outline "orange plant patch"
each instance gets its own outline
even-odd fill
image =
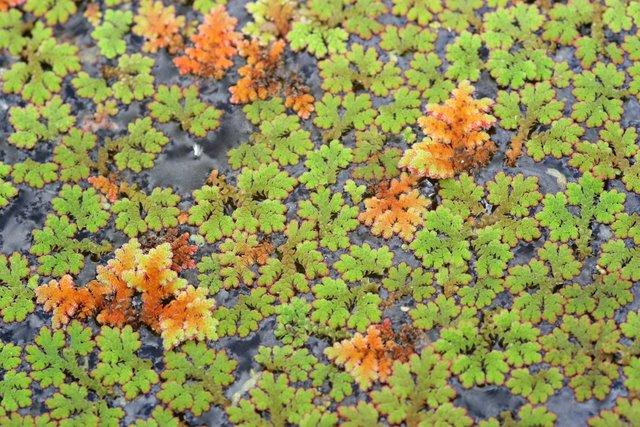
[[[213,9],[206,17],[198,29],[198,33],[191,37],[194,46],[185,49],[185,55],[175,58],[174,62],[181,74],[191,73],[204,77],[212,77],[220,80],[229,68],[233,66],[232,58],[236,53],[242,36],[234,30],[238,19],[229,16],[224,6]]]
[[[387,239],[396,234],[408,241],[413,238],[416,227],[420,226],[423,222],[422,214],[430,204],[430,201],[420,194],[419,190],[415,188],[416,178],[405,173],[398,179],[382,182],[378,187],[377,193],[373,196],[364,200],[366,210],[359,215],[358,219],[366,225],[371,226],[371,230],[374,235],[381,235]]]
[[[441,105],[428,104],[427,109],[427,115],[417,120],[426,136],[422,142],[415,144],[405,152],[399,163],[400,167],[407,168],[414,176],[438,179],[449,178],[461,172],[487,163],[496,148],[486,131],[495,123],[496,119],[488,113],[494,101],[487,98],[477,100],[472,97],[474,89],[467,81],[463,81],[453,92],[451,98]]]

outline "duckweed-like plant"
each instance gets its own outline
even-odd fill
[[[174,2],[159,0],[0,0],[0,117],[0,302],[0,426],[180,426],[184,425],[299,426],[634,426],[640,424],[640,319],[637,300],[640,277],[640,161],[637,96],[640,91],[640,3],[632,0],[303,0],[201,0]]]
[[[20,94],[25,101],[31,101],[38,105],[42,105],[56,93],[60,92],[63,78],[68,74],[80,70],[80,63],[77,56],[78,47],[68,43],[58,43],[54,36],[51,28],[38,21],[29,31],[31,37],[18,40],[19,49],[8,44],[4,48],[9,48],[11,55],[18,57],[13,64],[3,75],[3,88],[5,93],[11,93]],[[22,30],[19,26],[14,26],[7,32],[7,36],[16,36],[16,31],[19,35]],[[68,4],[74,5],[69,0]]]

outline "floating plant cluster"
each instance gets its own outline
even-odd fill
[[[557,425],[640,426],[640,117],[640,2],[633,0],[253,0],[93,0],[0,0],[0,372],[0,426],[177,426],[181,425],[302,426],[552,426]],[[177,182],[157,178],[170,167]]]

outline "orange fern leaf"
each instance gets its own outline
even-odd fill
[[[99,323],[121,327],[127,324],[143,323],[162,335],[165,347],[169,348],[187,339],[215,339],[217,322],[212,315],[215,300],[206,298],[206,290],[187,285],[186,280],[178,277],[174,264],[175,260],[172,246],[178,249],[181,268],[192,264],[191,256],[196,249],[186,244],[189,235],[185,232],[171,243],[166,242],[152,248],[145,253],[137,239],[133,239],[114,252],[116,256],[103,266],[98,266],[96,279],[90,282],[84,287],[76,288],[70,275],[66,275],[36,289],[37,301],[44,304],[45,311],[53,311],[53,326],[58,327],[67,323],[71,317],[86,318],[98,312],[96,319]],[[134,303],[134,298],[142,300],[142,304]]]
[[[10,8],[18,6],[24,3],[26,1],[24,0],[0,0],[0,11],[6,11]]]
[[[314,110],[314,98],[310,93],[309,88],[301,83],[297,74],[286,70],[282,58],[283,53],[286,45],[284,39],[279,39],[266,46],[262,46],[257,39],[242,42],[239,49],[241,55],[246,58],[246,64],[238,70],[240,78],[235,85],[229,88],[231,95],[230,102],[238,104],[242,104],[278,95],[284,86],[285,106],[292,109],[302,118],[308,118]]]
[[[129,286],[140,292],[155,293],[160,295],[164,298],[170,295],[181,287],[176,273],[171,270],[172,261],[171,244],[165,243],[151,249],[148,253],[140,255],[136,261],[135,268],[124,272],[124,276]],[[135,238],[129,243],[139,247],[139,243]]]
[[[267,23],[273,26],[273,33],[277,36],[284,39],[289,32],[296,8],[294,3],[289,0],[270,0],[267,9],[265,16]]]
[[[86,7],[85,11],[83,15],[94,27],[99,25],[102,15],[99,3],[89,3]],[[2,3],[2,0],[0,0],[0,3]]]
[[[197,245],[188,245],[189,237],[189,233],[184,233],[177,237],[170,242],[172,253],[172,260],[171,269],[178,273],[186,269],[192,269],[196,267],[196,263],[192,257],[197,252]]]
[[[183,46],[183,40],[179,30],[185,25],[185,18],[182,16],[176,17],[174,5],[165,7],[161,1],[146,0],[142,0],[138,10],[138,14],[135,18],[135,25],[132,30],[136,34],[145,38],[146,40],[143,46],[143,51],[148,52],[155,52],[161,48],[166,48],[170,53],[174,53]]]
[[[331,347],[325,349],[325,353],[329,359],[333,360],[336,364],[344,366],[345,370],[351,374],[363,390],[370,388],[374,381],[379,380],[383,382],[386,381],[391,372],[393,360],[387,356],[385,344],[381,338],[381,331],[379,325],[371,325],[367,330],[367,335],[363,335],[357,332],[352,339],[336,343]]]
[[[288,88],[285,92],[285,106],[292,109],[300,118],[307,119],[314,110],[315,109],[314,104],[315,98],[308,92],[309,88],[305,87],[300,88],[296,86]]]
[[[97,279],[88,285],[96,289],[100,289],[100,294],[103,295],[103,303],[100,304],[101,310],[97,317],[98,322],[109,325],[121,327],[130,322],[134,315],[134,311],[132,305],[133,289],[130,288],[125,278],[125,273],[134,269],[142,254],[138,241],[134,239],[124,245],[115,251],[115,257],[107,262],[107,266],[97,266]]]
[[[143,249],[147,250],[165,243],[171,244],[172,260],[171,269],[179,273],[185,269],[195,268],[196,264],[192,257],[197,250],[197,246],[188,244],[190,236],[187,232],[180,235],[177,228],[175,227],[147,236],[141,244]]]
[[[172,261],[171,247],[169,243],[165,243],[152,249],[146,254],[141,255],[137,261],[135,269],[124,272],[124,277],[128,285],[142,294],[142,307],[140,315],[142,322],[150,326],[154,331],[159,332],[159,321],[158,317],[164,307],[164,302],[176,292],[186,286],[186,280],[178,277],[177,273],[171,269]]]
[[[449,178],[455,175],[455,169],[453,160],[454,154],[453,148],[444,144],[435,142],[427,137],[420,142],[413,145],[410,149],[406,151],[399,163],[399,167],[406,167],[414,176],[424,176],[435,179]]]
[[[266,47],[261,47],[257,40],[252,40],[241,43],[240,48],[240,54],[246,58],[247,64],[240,68],[238,72],[241,77],[235,85],[230,87],[231,99],[231,103],[244,104],[259,99],[264,99],[277,93],[281,87],[281,83],[277,75],[277,71],[281,64],[281,59],[285,46],[284,40],[279,40]]]
[[[403,363],[408,361],[411,355],[415,353],[415,345],[422,332],[413,326],[407,324],[403,325],[399,332],[394,331],[390,319],[386,318],[379,327],[381,339],[384,341],[387,354],[392,361],[399,361]]]
[[[52,323],[54,327],[59,327],[68,323],[71,318],[84,319],[93,313],[96,307],[96,300],[88,288],[84,287],[77,288],[73,282],[73,278],[69,275],[65,275],[59,280],[51,280],[48,284],[40,286],[35,290],[38,303],[43,304],[44,311],[53,311]]]
[[[198,29],[198,33],[191,37],[194,46],[185,49],[185,55],[175,58],[174,62],[181,74],[193,73],[200,76],[221,79],[227,70],[233,66],[232,58],[236,53],[242,36],[234,30],[238,20],[228,14],[223,5],[212,9]]]
[[[92,281],[87,286],[91,288],[93,292],[99,294],[100,298],[98,304],[101,309],[96,318],[99,323],[111,326],[122,327],[132,322],[135,318],[135,313],[132,306],[132,301],[133,293],[131,289],[123,287],[112,289],[107,288],[97,281]]]
[[[286,45],[284,40],[278,40],[272,43],[266,48],[264,48],[255,40],[246,41],[241,44],[240,50],[240,54],[247,59],[247,63],[252,65],[263,64],[262,68],[273,70],[277,68],[279,64]]]
[[[272,244],[269,241],[265,240],[260,242],[257,246],[249,248],[242,257],[248,264],[258,263],[260,265],[264,265],[268,260],[274,249]]]
[[[159,315],[159,326],[163,340],[164,347],[168,349],[174,346],[178,343],[190,339],[197,339],[202,340],[206,338],[213,339],[217,339],[216,330],[217,320],[213,318],[212,313],[214,305],[214,301],[206,298],[206,291],[203,287],[197,289],[190,285],[186,289],[180,292],[173,301],[166,306]]]
[[[451,98],[441,105],[428,104],[427,109],[427,115],[417,120],[427,137],[420,143],[414,145],[405,152],[399,163],[400,167],[406,168],[413,174],[419,177],[426,177],[438,179],[451,177],[460,172],[481,165],[486,164],[495,150],[495,146],[486,131],[495,123],[495,117],[487,113],[494,102],[487,98],[477,100],[472,97],[474,89],[468,82],[464,81],[453,92]]]
[[[111,118],[119,111],[115,102],[115,101],[110,100],[96,105],[96,110],[93,116],[86,116],[82,121],[81,129],[86,132],[95,133],[100,130],[104,129],[109,130],[116,130],[118,127]]]
[[[187,223],[188,221],[189,215],[187,211],[181,211],[177,218],[178,220],[178,224],[182,225]]]
[[[403,173],[399,179],[394,179],[390,182],[384,182],[380,184],[376,195],[364,200],[366,210],[359,215],[358,219],[366,225],[371,226],[371,230],[374,235],[381,235],[387,239],[395,233],[407,241],[412,239],[417,226],[420,226],[423,222],[422,214],[430,204],[429,200],[420,194],[419,190],[415,188],[416,178]]]
[[[112,203],[118,200],[119,192],[119,185],[112,179],[108,178],[104,176],[90,176],[87,180],[92,187],[101,193]]]
[[[489,135],[484,130],[489,128],[495,123],[496,119],[487,113],[494,102],[487,98],[477,100],[472,97],[474,89],[467,81],[462,81],[457,89],[453,90],[452,97],[442,105],[429,104],[427,108],[428,115],[417,120],[424,132],[435,140],[453,146],[451,147],[480,145],[489,139]]]

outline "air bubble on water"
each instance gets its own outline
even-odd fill
[[[197,158],[198,158],[202,155],[203,151],[202,146],[196,143],[194,143],[193,146],[194,157]]]

